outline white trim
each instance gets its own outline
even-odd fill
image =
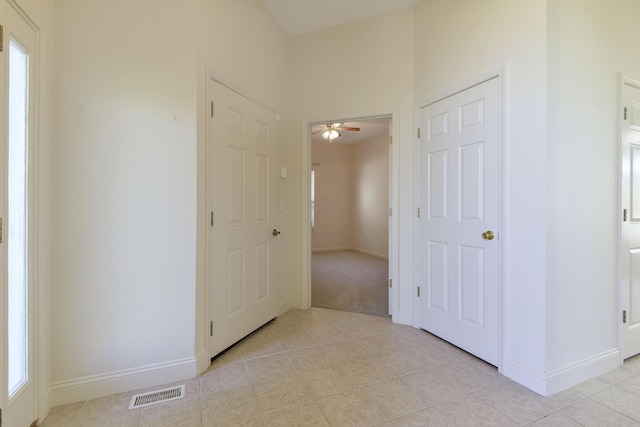
[[[390,192],[389,205],[394,215],[389,217],[390,225],[389,247],[390,251],[388,257],[390,261],[389,270],[389,278],[393,280],[394,286],[391,290],[393,294],[392,320],[397,323],[410,324],[406,320],[406,316],[401,316],[402,321],[397,316],[399,296],[398,262],[399,250],[399,210],[398,159],[399,131],[398,126],[400,113],[396,110],[388,113],[375,113],[367,115],[314,120],[302,120],[302,127],[301,174],[300,178],[302,203],[301,240],[301,309],[308,309],[311,305],[311,251],[310,198],[311,144],[311,126],[318,124],[382,118],[387,118],[391,120],[389,131],[390,135],[393,139],[392,150],[391,154],[393,163],[389,172],[389,180]]]
[[[534,372],[513,362],[507,358],[502,361],[502,365],[500,371],[503,375],[522,385],[543,396],[545,396],[546,390],[546,381],[543,374]]]
[[[504,360],[502,373],[509,378],[543,396],[550,396],[554,394],[568,389],[576,385],[606,373],[619,367],[620,353],[617,348],[614,348],[577,362],[560,369],[555,370],[545,375],[533,372],[513,362],[508,359]]]
[[[620,366],[620,353],[617,347],[574,363],[565,367],[551,372],[546,375],[546,396],[549,396],[572,387],[580,383],[597,377],[613,370]]]
[[[280,121],[280,116],[278,110],[270,106],[256,97],[250,94],[250,93],[228,79],[219,74],[212,69],[208,68],[208,73],[207,77],[209,81],[214,81],[222,85],[241,96],[273,113],[276,117],[277,121]]]
[[[189,357],[172,361],[154,364],[96,375],[81,377],[75,379],[57,382],[51,385],[53,407],[57,406],[139,389],[151,387],[196,377],[198,360],[194,357]]]
[[[199,375],[203,373],[210,367],[211,363],[211,359],[208,355],[208,352],[205,348],[205,350],[200,353],[200,354],[196,356],[196,375]]]

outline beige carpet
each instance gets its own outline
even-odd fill
[[[338,251],[334,252],[318,252],[312,254],[312,306],[388,317],[388,260],[382,259],[353,251]]]

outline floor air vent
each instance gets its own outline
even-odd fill
[[[132,396],[129,407],[129,409],[134,409],[149,406],[183,398],[185,394],[185,385],[169,388]]]

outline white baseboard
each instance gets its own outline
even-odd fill
[[[505,376],[522,385],[543,396],[546,396],[546,382],[544,376],[521,366],[507,359],[504,359],[500,372]]]
[[[414,325],[412,321],[412,317],[411,313],[405,313],[399,312],[401,313],[395,313],[392,317],[393,324],[394,323],[400,324],[404,325],[413,326],[419,329],[419,327]]]
[[[197,365],[202,362],[197,361],[195,356],[183,359],[102,374],[83,377],[71,380],[56,382],[51,385],[52,407],[106,396],[165,384],[193,378],[197,375]]]
[[[279,317],[288,311],[293,308],[302,308],[302,304],[300,299],[298,298],[291,298],[293,299],[288,299],[280,303],[277,312]]]
[[[564,368],[556,370],[547,374],[547,396],[554,394],[572,387],[585,381],[592,379],[620,367],[620,354],[618,349],[614,348],[597,355],[591,357],[575,363]]]
[[[197,370],[196,374],[199,375],[201,374],[208,369],[211,364],[211,358],[206,351],[204,351],[196,357],[196,368]]]
[[[608,372],[620,366],[620,355],[618,349],[612,349],[543,375],[535,373],[508,360],[504,361],[501,371],[501,373],[509,378],[543,396],[550,396],[561,391],[566,390],[574,386]]]

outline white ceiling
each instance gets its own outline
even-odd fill
[[[263,3],[286,33],[290,36],[295,36],[358,21],[413,7],[422,0],[262,0]]]
[[[382,133],[389,133],[390,118],[380,118],[376,119],[365,119],[354,121],[345,121],[343,126],[348,127],[356,127],[360,128],[360,131],[342,131],[340,136],[331,143],[336,144],[352,144],[369,139]],[[323,142],[328,143],[328,141],[323,139],[320,132],[311,135],[311,142]],[[312,132],[322,129],[322,124],[312,126]]]

